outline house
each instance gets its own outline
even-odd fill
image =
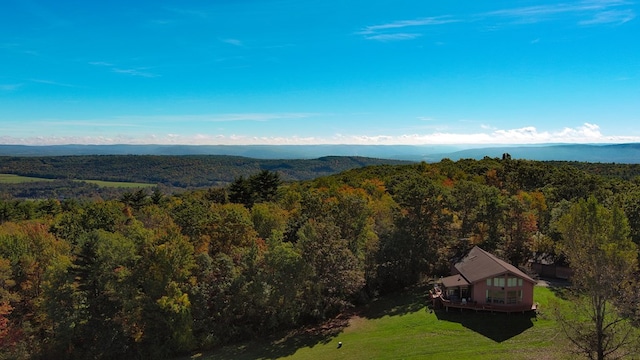
[[[475,309],[488,309],[507,312],[531,310],[534,304],[533,299],[534,286],[536,281],[516,267],[475,246],[465,257],[454,265],[452,276],[441,278],[442,294],[441,299],[445,307],[453,306],[457,308],[463,306],[471,307]]]

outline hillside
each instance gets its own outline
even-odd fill
[[[552,323],[486,313],[468,317],[457,311],[431,313],[425,309],[425,292],[407,295],[406,291],[430,279],[450,275],[452,259],[458,259],[475,244],[515,266],[538,260],[562,263],[563,227],[588,201],[615,234],[627,234],[621,247],[631,260],[638,256],[630,241],[640,244],[639,181],[591,174],[574,164],[556,164],[524,160],[486,159],[362,167],[308,181],[280,184],[267,170],[222,189],[198,189],[171,194],[162,191],[131,191],[110,199],[88,192],[89,197],[55,198],[22,200],[0,197],[0,280],[7,286],[0,296],[0,319],[15,346],[2,347],[8,358],[167,358],[229,346],[229,353],[213,353],[213,358],[271,358],[291,356],[300,359],[345,357],[380,358],[471,357],[491,359],[496,354],[508,359],[556,358],[554,351],[563,351],[557,329]],[[54,158],[34,158],[41,169],[63,168]],[[353,324],[325,323],[330,319],[341,319],[358,308]],[[620,308],[633,322],[640,319],[635,307]],[[110,168],[118,168],[109,155],[92,164],[108,163]],[[178,167],[194,174],[196,161]],[[291,334],[274,339],[264,339],[271,334]],[[65,168],[70,176],[82,166]],[[335,339],[345,344],[336,354]],[[610,210],[599,204],[620,204]],[[624,285],[635,277],[623,275]],[[181,162],[199,157],[178,157]],[[321,330],[318,337],[306,331]]]
[[[480,159],[485,156],[492,157],[500,157],[505,153],[509,153],[513,159],[522,159],[544,161],[576,161],[580,162],[636,164],[640,163],[640,144],[633,144],[599,145],[561,145],[539,146],[496,147],[476,149],[469,149],[440,155],[455,160],[467,158],[476,159]]]
[[[427,307],[425,288],[419,288],[381,298],[364,307],[338,317],[319,327],[282,334],[227,346],[210,353],[198,354],[198,358],[205,360],[222,359],[265,359],[269,358],[304,359],[411,359],[437,358],[456,359],[494,359],[498,358],[519,359],[570,359],[572,354],[567,351],[569,345],[558,323],[544,313],[550,311],[550,303],[561,301],[550,288],[538,286],[536,290],[536,301],[541,304],[543,315],[537,317],[533,314],[508,314],[477,313],[472,311],[447,313],[443,310],[434,311]],[[343,343],[342,347],[337,346],[339,342]]]
[[[416,145],[237,145],[233,146],[223,145],[196,146],[182,145],[62,145],[42,146],[0,145],[0,156],[67,156],[90,155],[219,155],[238,156],[259,159],[312,159],[330,156],[361,157],[414,161],[437,162],[445,158],[455,160],[467,158],[480,160],[485,157],[501,157],[503,153],[509,153],[515,159],[521,159],[547,161],[569,161],[640,164],[640,143],[629,144],[592,145],[584,144],[559,144],[508,146]]]
[[[227,184],[239,176],[247,176],[263,170],[277,171],[285,181],[306,180],[337,173],[354,168],[385,164],[405,164],[409,162],[358,157],[324,157],[316,159],[288,160],[256,159],[234,156],[207,156],[105,155],[95,156],[27,157],[0,157],[0,173],[12,174],[51,179],[96,179],[110,181],[140,182],[169,185],[179,187],[202,187]]]
[[[0,157],[0,174],[11,174],[26,177],[24,182],[3,184],[2,192],[6,196],[21,198],[52,198],[89,197],[98,194],[104,198],[119,197],[123,191],[112,187],[108,188],[74,180],[94,180],[129,183],[143,183],[161,186],[164,192],[174,192],[186,189],[203,188],[227,185],[240,176],[247,177],[263,170],[277,172],[282,180],[287,182],[308,180],[366,166],[388,164],[407,164],[411,162],[358,157],[325,157],[314,159],[258,159],[235,156],[195,155],[188,156],[154,155],[82,155],[84,156],[10,157]],[[37,178],[49,180],[36,182]]]

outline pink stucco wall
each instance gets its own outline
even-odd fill
[[[522,302],[517,305],[533,305],[533,300],[534,284],[528,281],[523,279],[522,287],[505,287],[505,290],[515,290],[522,289]],[[489,288],[486,283],[486,279],[482,279],[484,280],[472,284],[472,300],[480,304],[486,304],[486,290]],[[518,276],[511,274],[507,274],[510,276]]]

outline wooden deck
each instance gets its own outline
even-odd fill
[[[448,312],[449,308],[460,309],[461,312],[466,309],[470,310],[479,311],[510,313],[520,312],[525,313],[531,311],[537,312],[537,304],[528,305],[516,304],[511,305],[491,304],[482,304],[472,303],[454,302],[444,299],[440,293],[432,295],[433,306],[443,308]]]
[[[476,312],[481,311],[495,312],[510,313],[520,312],[524,313],[537,310],[536,304],[530,305],[504,305],[490,304],[492,305],[484,304],[466,304],[458,303],[444,302],[441,304],[445,307],[446,311],[449,311],[449,308],[464,310],[464,309],[475,310]]]

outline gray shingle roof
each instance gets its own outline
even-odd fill
[[[484,279],[509,272],[529,282],[535,283],[535,280],[530,277],[516,267],[479,248],[481,247],[476,246],[470,250],[468,255],[455,265],[456,270],[471,283],[475,283]]]

